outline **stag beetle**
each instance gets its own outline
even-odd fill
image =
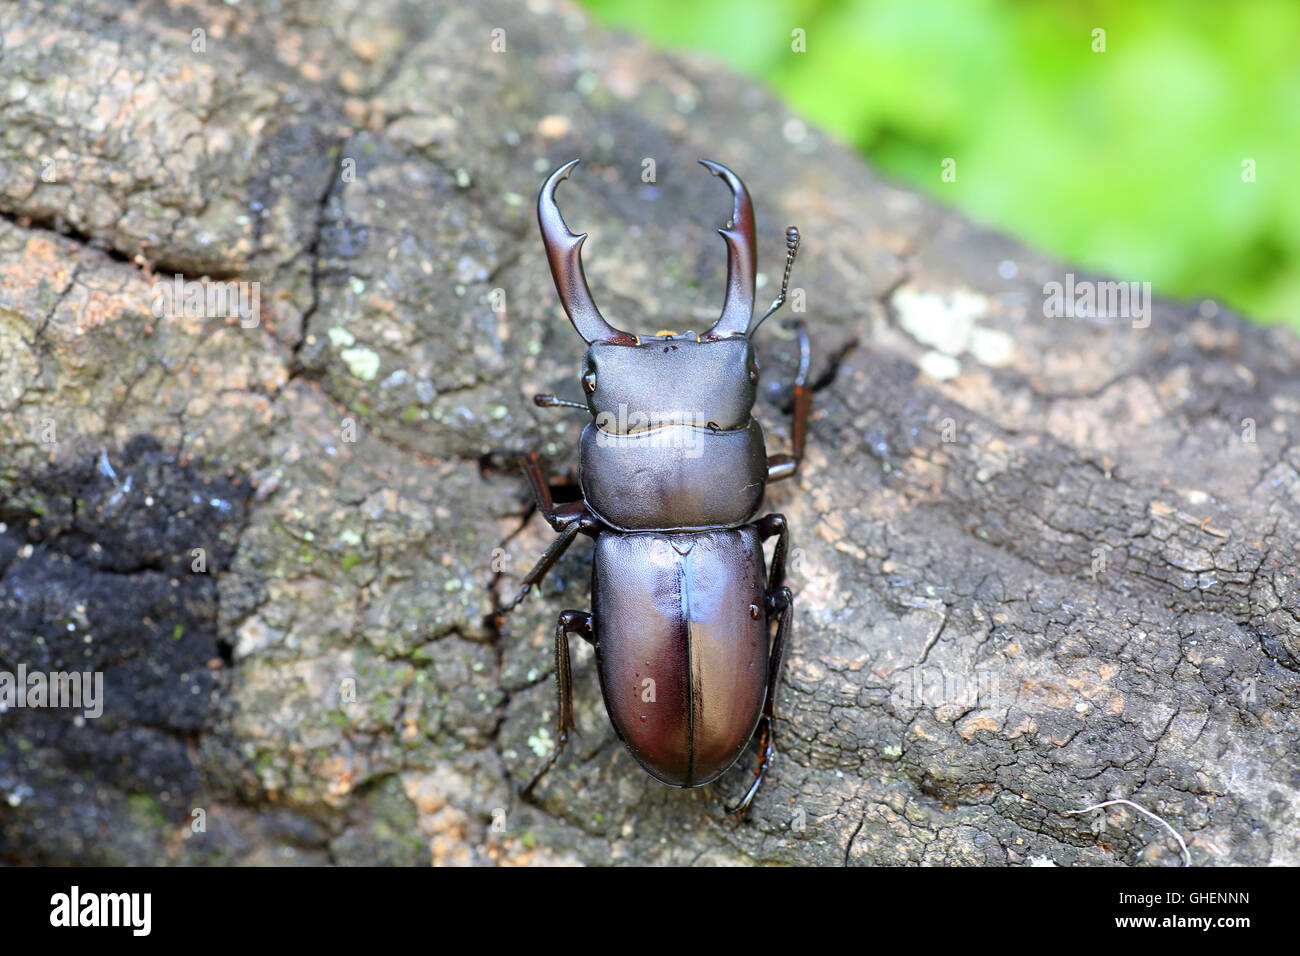
[[[539,225],[560,302],[577,332],[589,345],[581,371],[587,405],[537,394],[537,406],[586,408],[592,416],[580,438],[580,500],[556,505],[536,453],[519,459],[543,517],[559,532],[501,615],[515,608],[542,579],[580,533],[595,539],[591,611],[565,610],[555,629],[555,670],[558,687],[557,740],[545,764],[521,791],[525,798],[556,763],[574,726],[568,637],[575,633],[594,647],[604,701],[613,726],[631,754],[652,776],[671,787],[697,787],[711,782],[735,763],[758,730],[760,755],[751,787],[730,814],[745,813],[773,759],[774,702],[793,611],[791,591],[785,583],[789,534],[782,514],[756,518],[767,482],[793,476],[801,461],[811,405],[809,336],[799,323],[800,360],[793,388],[793,455],[767,455],[762,428],[751,415],[759,374],[751,338],[758,326],[784,303],[800,236],[790,226],[780,294],[757,322],[753,321],[756,266],[755,222],[751,198],[739,177],[720,163],[700,162],[730,187],[734,211],[721,233],[728,250],[727,290],[721,316],[708,331],[637,336],[612,327],[597,309],[586,281],[580,253],[586,235],[570,233],[556,205],[554,191],[580,161],[575,159],[551,173],[537,198]],[[763,541],[777,537],[770,573],[765,567]]]

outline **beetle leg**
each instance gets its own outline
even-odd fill
[[[769,617],[774,613],[778,615],[778,625],[770,656],[768,684],[763,713],[759,723],[759,763],[754,772],[754,780],[744,797],[735,807],[728,809],[728,813],[738,816],[745,814],[761,786],[764,776],[774,757],[774,707],[793,608],[793,597],[788,587],[768,590],[767,597]]]
[[[536,491],[538,483],[545,488],[546,510],[554,511],[553,499],[556,489],[577,487],[579,483],[576,467],[548,476],[544,467],[545,459],[534,452],[511,449],[495,449],[479,456],[478,464],[481,476],[486,477],[495,474],[517,474],[521,469],[529,482],[529,486],[540,509],[543,505]],[[548,521],[554,526],[555,522],[548,516]]]
[[[568,638],[571,633],[575,632],[594,645],[591,613],[575,610],[566,610],[561,613],[557,621],[555,635],[555,669],[558,692],[558,705],[556,727],[556,742],[545,764],[520,792],[521,798],[528,800],[538,782],[555,765],[567,742],[569,731],[575,728],[572,701],[571,672]]]
[[[518,463],[533,492],[539,510],[547,521],[558,531],[564,531],[574,521],[589,513],[584,502],[571,502],[557,506],[554,502],[548,481],[542,469],[540,456],[534,451],[518,455]]]
[[[777,535],[777,542],[767,583],[768,594],[776,593],[783,588],[786,569],[786,562],[789,540],[788,524],[784,515],[777,513],[772,513],[765,516],[756,523],[761,542]]]
[[[804,324],[801,320],[795,325],[800,345],[800,363],[793,386],[792,455],[781,454],[768,456],[768,482],[775,481],[793,476],[801,463],[804,452],[805,438],[812,405],[812,390],[808,383],[811,350],[809,338]]]
[[[740,803],[727,811],[736,816],[746,812],[761,784],[764,775],[773,758],[774,712],[775,701],[793,605],[790,589],[784,585],[789,538],[788,524],[783,514],[773,513],[760,518],[756,525],[760,540],[765,541],[776,535],[777,539],[767,583],[766,599],[768,621],[774,615],[778,615],[778,624],[769,659],[769,673],[763,713],[759,725],[759,743],[760,759],[752,785]]]
[[[507,615],[512,611],[524,600],[535,585],[540,584],[544,577],[563,555],[579,533],[589,533],[598,526],[598,521],[582,503],[574,503],[582,508],[578,513],[566,515],[562,520],[568,522],[553,521],[561,532],[552,542],[523,580],[520,589],[514,598],[497,613],[498,627],[503,623]],[[564,510],[570,506],[561,506]],[[552,511],[553,516],[559,512]]]

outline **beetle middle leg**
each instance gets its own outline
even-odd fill
[[[591,613],[577,610],[565,610],[558,617],[555,634],[555,667],[558,695],[558,707],[556,725],[556,741],[545,764],[520,792],[521,799],[530,799],[533,789],[546,773],[555,765],[566,745],[569,731],[575,728],[572,701],[571,670],[568,638],[571,633],[577,633],[595,647],[595,641]]]
[[[794,475],[802,461],[808,422],[811,414],[812,398],[812,387],[808,384],[811,350],[809,338],[803,322],[796,322],[796,328],[800,345],[800,361],[793,387],[792,405],[793,409],[792,432],[793,454],[780,454],[768,456],[768,482],[777,481]]]
[[[555,504],[541,468],[539,456],[532,453],[520,456],[520,465],[533,490],[539,510],[550,524],[560,533],[521,582],[521,587],[514,598],[496,614],[497,627],[503,626],[506,617],[524,600],[535,585],[539,584],[568,548],[579,533],[593,534],[600,522],[583,501]]]

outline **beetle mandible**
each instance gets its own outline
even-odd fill
[[[602,693],[612,725],[635,759],[653,776],[671,787],[697,787],[711,782],[734,764],[758,731],[759,759],[751,786],[731,814],[746,813],[773,758],[774,704],[794,606],[785,579],[789,537],[785,517],[774,513],[756,519],[767,482],[788,478],[800,467],[811,406],[809,339],[801,322],[797,326],[801,357],[793,387],[792,454],[767,455],[762,429],[751,413],[757,392],[758,368],[751,338],[758,326],[784,303],[800,236],[789,227],[781,292],[762,316],[753,322],[756,267],[755,221],[751,199],[739,176],[717,162],[699,161],[731,188],[734,211],[721,233],[728,250],[727,290],[721,316],[708,331],[637,336],[612,327],[597,310],[585,278],[580,252],[587,234],[574,235],[562,220],[553,192],[579,162],[575,159],[551,173],[537,198],[539,225],[559,299],[573,326],[588,344],[581,375],[587,405],[537,394],[536,405],[586,408],[593,417],[580,435],[580,501],[555,504],[537,454],[522,455],[520,462],[542,514],[559,534],[525,578],[507,614],[538,584],[580,533],[595,539],[590,611],[565,610],[555,629],[555,668],[558,691],[556,742],[545,764],[521,791],[525,798],[556,763],[574,726],[568,637],[576,633],[594,647]],[[762,542],[776,536],[771,570],[766,569]]]

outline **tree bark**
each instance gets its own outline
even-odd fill
[[[1051,283],[1096,281],[883,180],[760,88],[707,61],[661,53],[592,26],[575,7],[360,0],[240,6],[99,1],[6,4],[0,24],[0,670],[102,672],[104,714],[12,707],[0,715],[0,859],[10,862],[1181,864],[1184,854],[1168,831],[1127,803],[1076,813],[1107,800],[1132,800],[1181,834],[1193,864],[1300,864],[1300,571],[1299,343],[1287,332],[1250,325],[1214,302],[1154,302],[1143,315],[1046,316]],[[594,297],[614,324],[645,333],[711,324],[723,300],[727,192],[694,161],[712,157],[742,174],[755,198],[765,295],[778,283],[788,222],[804,233],[793,299],[814,337],[815,412],[802,471],[767,494],[792,527],[795,624],[778,705],[777,760],[746,824],[734,825],[721,809],[747,786],[749,761],[702,790],[667,790],[638,769],[610,730],[586,647],[574,649],[578,737],[529,803],[516,797],[553,735],[552,628],[562,608],[588,608],[589,544],[576,545],[502,631],[491,618],[553,535],[513,474],[481,473],[480,455],[497,448],[536,448],[559,474],[574,466],[580,415],[531,405],[535,391],[577,398],[581,344],[558,307],[533,215],[542,176],[576,155],[585,159],[559,196],[571,228],[582,233]],[[774,320],[757,336],[763,375],[758,413],[773,451],[786,450],[793,336]],[[257,318],[160,308],[159,289],[179,276],[186,289],[257,292]]]

